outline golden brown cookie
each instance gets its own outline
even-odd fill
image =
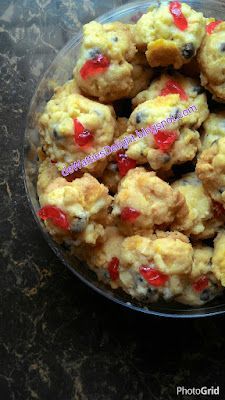
[[[177,190],[184,196],[188,209],[187,216],[183,215],[181,219],[178,215],[172,225],[172,229],[184,232],[186,235],[191,236],[195,239],[206,239],[215,236],[218,231],[220,226],[225,222],[224,219],[217,219],[213,206],[213,202],[205,190],[201,182],[198,178],[195,173],[190,173],[185,175],[180,179],[176,181],[172,184],[172,188]]]
[[[164,225],[165,227],[170,225],[178,214],[181,219],[185,217],[188,211],[183,195],[179,192],[173,191],[171,187],[165,182],[156,176],[155,172],[147,172],[144,168],[140,168],[131,169],[121,181],[118,188],[118,192],[114,199],[112,215],[117,218],[117,222],[122,232],[126,234],[139,233],[148,230],[150,231],[157,227]]]
[[[207,98],[203,87],[201,87],[200,82],[196,79],[189,78],[184,76],[179,73],[175,73],[171,74],[164,73],[151,82],[150,86],[145,90],[139,93],[132,101],[133,106],[135,107],[144,102],[148,100],[152,100],[159,96],[166,96],[170,94],[179,94],[179,100],[180,104],[177,113],[183,111],[181,110],[187,109],[191,106],[195,106],[196,108],[194,115],[195,121],[192,121],[193,125],[192,124],[193,128],[198,129],[208,116],[209,112],[207,102]]]
[[[71,166],[69,165],[76,161],[80,161],[80,167],[83,172],[87,171],[92,173],[97,176],[102,173],[107,163],[105,154],[96,161],[91,159],[86,162],[82,160],[91,155],[102,150],[104,146],[110,145],[113,141],[117,125],[114,110],[112,106],[104,105],[92,100],[86,98],[82,95],[77,93],[72,93],[70,85],[64,85],[63,88],[57,90],[56,94],[52,98],[47,104],[39,120],[41,140],[42,146],[46,154],[51,160],[56,162],[59,169],[70,166],[69,173],[64,173],[64,177],[80,168]]]
[[[198,160],[196,168],[196,172],[199,178],[202,182],[205,188],[214,201],[221,203],[221,206],[225,206],[225,137],[218,140],[211,145],[211,147],[203,151],[200,156]],[[222,209],[221,210],[221,214],[223,214]]]
[[[133,65],[131,63],[137,51],[134,41],[132,28],[128,24],[124,24],[120,22],[114,22],[103,25],[95,21],[93,21],[83,26],[83,40],[79,57],[74,72],[78,85],[86,95],[96,97],[103,102],[110,102],[128,96],[131,91],[134,87]]]
[[[180,98],[179,94],[170,94],[166,96],[159,96],[154,99],[145,101],[137,106],[132,113],[129,119],[127,133],[141,136],[144,134],[143,138],[130,144],[126,153],[131,159],[136,160],[137,164],[144,164],[148,162],[153,170],[169,171],[174,164],[181,164],[193,160],[197,152],[201,145],[198,131],[192,127],[198,123],[199,115],[194,105],[185,110],[180,107]]]
[[[37,185],[37,189],[41,208],[41,216],[54,214],[53,217],[44,218],[46,226],[51,235],[60,243],[64,242],[77,245],[83,242],[91,244],[95,244],[99,238],[103,237],[104,233],[104,227],[107,223],[108,209],[112,200],[108,193],[108,189],[104,185],[99,183],[94,177],[86,173],[80,178],[75,179],[72,183],[63,178],[55,166],[47,159],[40,165]],[[64,221],[64,229],[58,222],[59,219]],[[49,205],[52,208],[48,209]]]
[[[135,34],[135,39],[137,47],[141,50],[146,52],[146,56],[150,66],[153,67],[173,65],[175,69],[179,69],[183,64],[187,63],[195,56],[200,45],[205,32],[205,26],[206,22],[203,14],[195,11],[188,4],[176,2],[172,2],[166,5],[162,4],[157,8],[151,10],[140,18],[136,25]],[[182,18],[175,18],[178,12],[182,13]]]
[[[225,72],[224,68],[225,58],[225,22],[222,22],[215,25],[215,22],[212,22],[207,26],[205,36],[198,54],[198,61],[200,66],[201,74],[201,79],[202,85],[210,91],[213,95],[214,99],[220,101],[225,102]]]

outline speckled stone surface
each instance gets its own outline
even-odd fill
[[[22,140],[29,103],[41,75],[58,52],[85,22],[122,3],[118,1],[64,0],[0,0],[0,128],[1,132],[0,173],[1,206],[0,211],[0,363],[0,400],[173,400],[183,396],[176,396],[176,386],[197,387],[219,385],[221,395],[214,398],[225,399],[224,369],[225,361],[224,316],[202,320],[165,320],[133,313],[104,299],[75,278],[58,260],[44,240],[33,219],[25,194],[22,175]],[[208,398],[205,396],[189,396],[184,398]]]

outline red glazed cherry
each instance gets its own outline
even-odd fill
[[[116,280],[119,278],[119,259],[117,257],[113,257],[109,263],[108,264],[108,271],[110,275],[111,280],[115,281]]]
[[[197,292],[201,292],[208,287],[209,283],[209,281],[207,277],[208,276],[201,276],[201,277],[197,279],[197,280],[192,283],[192,288]]]
[[[69,223],[67,217],[67,216],[60,208],[53,206],[47,205],[43,207],[38,211],[38,214],[39,216],[42,220],[51,219],[53,224],[63,229],[68,230],[69,228]]]
[[[218,219],[225,215],[225,210],[222,204],[218,202],[213,202],[213,207],[215,219],[216,218]]]
[[[91,132],[84,128],[84,126],[76,119],[74,119],[74,136],[76,144],[77,144],[81,147],[91,143],[90,142],[93,140],[93,135]]]
[[[81,76],[84,80],[91,76],[93,76],[95,75],[106,71],[110,64],[110,63],[109,59],[105,56],[101,54],[98,54],[95,58],[88,60],[85,63],[80,70],[80,74]]]
[[[219,21],[215,21],[210,23],[206,25],[206,31],[208,34],[212,34],[212,33],[216,27],[217,26],[222,22],[224,21],[220,20],[217,20]]]
[[[177,27],[178,28],[183,31],[187,29],[188,28],[188,24],[187,20],[183,14],[181,10],[181,3],[178,2],[178,1],[174,1],[170,3],[169,8],[171,14],[172,14],[174,22]]]
[[[125,207],[124,209],[123,207],[121,214],[121,219],[124,221],[133,222],[142,214],[139,211],[133,208],[129,207]]]
[[[178,135],[176,131],[168,131],[164,130],[166,131],[158,131],[157,134],[154,135],[154,139],[157,146],[160,150],[165,151],[169,150],[178,137]]]
[[[172,80],[167,81],[165,88],[162,89],[160,94],[161,96],[165,96],[169,94],[179,94],[182,101],[183,100],[187,100],[188,98],[187,94],[186,93],[180,84],[175,81],[171,79]]]
[[[169,276],[161,272],[152,266],[146,265],[142,265],[139,269],[140,273],[147,282],[151,285],[157,287],[162,286],[168,281],[169,277]]]
[[[135,168],[136,166],[136,161],[130,158],[125,154],[121,153],[118,153],[116,156],[117,165],[119,170],[120,176],[122,177],[126,175],[129,170]]]

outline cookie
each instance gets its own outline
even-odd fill
[[[193,126],[197,123],[199,117],[195,107],[190,107],[186,110],[181,109],[179,94],[170,94],[166,96],[159,96],[152,100],[148,100],[140,104],[135,108],[130,117],[128,123],[127,133],[139,136],[144,132],[143,138],[135,142],[130,144],[126,153],[130,158],[136,160],[137,164],[143,164],[148,163],[153,170],[158,171],[169,171],[174,164],[181,164],[193,160],[201,145],[199,133]]]
[[[115,22],[102,25],[103,24],[93,21],[83,26],[83,40],[79,57],[74,70],[74,75],[80,88],[86,95],[96,97],[102,102],[109,102],[129,96],[130,92],[134,89],[134,83],[133,66],[131,63],[134,58],[137,51],[134,41],[132,28],[128,24],[124,24],[120,22]]]
[[[191,271],[193,251],[188,239],[184,237],[174,238],[172,233],[165,237],[152,239],[138,235],[129,237],[122,241],[120,280],[122,288],[133,297],[145,302],[153,302],[157,301],[161,298],[167,301],[170,301],[183,292],[183,287],[182,278]]]
[[[44,111],[39,119],[39,123],[42,147],[48,157],[57,163],[57,167],[61,170],[76,161],[81,160],[90,155],[101,150],[105,145],[110,145],[113,141],[117,125],[114,110],[112,106],[104,105],[89,99],[78,93],[71,93],[67,86],[57,92],[47,104]],[[95,162],[86,162],[81,163],[82,172],[88,171],[97,176],[101,174],[107,164],[104,154],[103,157]],[[69,173],[72,173],[78,169],[71,166]]]
[[[178,73],[169,74],[163,73],[160,77],[156,78],[150,85],[149,88],[139,93],[132,101],[133,106],[136,107],[140,104],[148,100],[152,100],[159,96],[167,96],[170,94],[179,94],[180,99],[180,103],[179,108],[176,112],[177,113],[192,106],[196,107],[195,113],[193,115],[194,120],[190,124],[192,123],[193,128],[198,129],[207,118],[209,113],[206,94],[203,88],[198,80],[186,77]]]
[[[157,227],[164,225],[165,228],[170,225],[178,214],[182,220],[188,211],[186,205],[183,195],[178,192],[173,191],[171,187],[165,182],[156,176],[155,172],[147,172],[144,168],[140,168],[131,169],[121,181],[119,184],[118,191],[114,199],[112,215],[116,218],[118,225],[123,233],[128,235],[142,232],[146,230],[152,231]]]
[[[203,239],[214,237],[218,231],[219,227],[224,223],[224,221],[216,218],[213,207],[213,203],[211,199],[205,190],[201,182],[198,178],[195,173],[190,173],[185,175],[180,179],[176,181],[171,185],[174,190],[178,190],[184,197],[188,208],[188,213],[181,218],[178,216],[172,225],[172,229],[184,232],[186,235],[191,236],[195,239]]]
[[[82,243],[95,244],[104,234],[104,227],[107,221],[108,209],[112,201],[112,197],[108,195],[108,190],[104,185],[99,183],[94,177],[86,173],[80,178],[75,179],[72,183],[63,178],[55,166],[47,159],[40,164],[37,186],[38,195],[41,208],[39,215],[45,222],[47,228],[51,235],[60,243],[64,242],[76,246]]]
[[[212,268],[213,272],[218,280],[220,281],[223,286],[225,286],[225,233],[223,229],[218,235],[215,240],[214,243],[214,251],[212,261]]]
[[[157,8],[152,9],[138,20],[135,31],[135,41],[138,49],[144,51],[150,66],[153,67],[173,65],[175,69],[179,69],[183,65],[189,62],[196,54],[201,44],[205,31],[206,21],[202,13],[194,11],[188,4],[176,2],[172,2],[167,5],[162,4]]]
[[[218,140],[211,145],[211,147],[203,151],[200,156],[198,160],[196,168],[196,172],[199,178],[202,182],[205,188],[211,197],[214,201],[219,203],[218,208],[218,212],[222,215],[224,214],[225,200],[225,137]]]
[[[213,99],[223,102],[225,101],[225,73],[224,69],[225,55],[225,22],[218,21],[216,22],[212,22],[207,25],[205,35],[198,54],[198,61],[200,66],[201,74],[201,82],[203,86],[213,94]]]
[[[214,113],[210,113],[209,117],[207,119],[203,124],[203,134],[201,135],[202,149],[203,150],[204,150],[208,148],[216,141],[221,138],[225,138],[225,112],[221,110],[221,112]]]

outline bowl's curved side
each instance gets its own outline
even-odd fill
[[[38,167],[38,162],[36,150],[39,144],[39,134],[37,128],[37,120],[45,105],[52,95],[54,87],[60,85],[71,78],[73,66],[75,64],[82,37],[82,31],[73,37],[58,54],[41,79],[31,101],[29,112],[27,118],[26,128],[24,136],[23,172],[25,188],[28,200],[35,220],[46,240],[56,255],[69,269],[74,274],[82,281],[97,292],[106,298],[130,309],[144,313],[149,314],[166,317],[179,318],[193,318],[210,316],[225,313],[225,300],[223,304],[219,303],[215,300],[209,306],[197,308],[185,307],[181,305],[172,303],[153,303],[146,306],[139,303],[121,291],[114,291],[102,283],[98,281],[97,276],[82,262],[77,259],[71,258],[67,252],[63,251],[62,247],[56,244],[48,233],[44,225],[37,216],[39,206],[36,188]],[[96,20],[103,23],[118,20],[125,22],[131,22],[132,16],[145,12],[150,5],[158,4],[158,1],[139,2],[129,3],[112,11],[108,12]],[[212,8],[213,1],[209,1],[206,14],[210,16],[210,11],[215,8],[218,13],[221,12],[221,2],[217,0]],[[187,2],[199,10],[203,9],[203,1],[191,1]],[[167,3],[167,1],[163,1],[160,3]],[[225,11],[225,4],[222,9]]]

